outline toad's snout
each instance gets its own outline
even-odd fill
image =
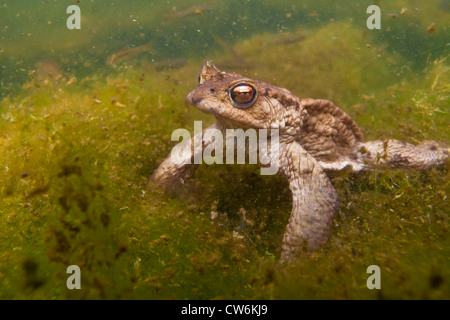
[[[187,95],[187,99],[186,99],[189,104],[195,105],[199,103],[202,99],[201,95],[196,95],[196,91],[198,90],[193,90]]]

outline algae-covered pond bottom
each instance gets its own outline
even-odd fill
[[[176,193],[170,194],[147,187],[149,177],[175,144],[170,138],[174,129],[181,128],[193,129],[194,121],[202,120],[206,126],[214,122],[213,117],[200,112],[185,102],[186,94],[197,85],[196,73],[205,59],[192,57],[171,67],[145,63],[142,56],[135,56],[122,65],[84,76],[63,73],[59,76],[48,75],[49,62],[33,67],[23,83],[0,101],[0,298],[5,299],[450,299],[449,164],[421,172],[413,169],[369,172],[358,174],[343,172],[329,175],[339,195],[340,210],[334,220],[330,241],[317,252],[307,254],[299,263],[283,266],[278,264],[283,233],[291,210],[291,195],[286,181],[280,176],[260,176],[258,167],[250,165],[201,165]],[[334,21],[308,30],[306,37],[280,39],[278,34],[256,34],[212,55],[218,67],[287,88],[298,96],[330,99],[349,114],[360,126],[366,139],[394,138],[416,143],[428,139],[450,143],[449,116],[450,74],[447,57],[423,59],[423,69],[413,69],[404,56],[385,48],[350,23]],[[78,265],[81,271],[81,290],[69,290],[66,284],[69,265]],[[369,290],[367,268],[372,265],[380,266],[381,289]],[[243,65],[232,65],[229,58],[232,51],[246,58]],[[288,59],[280,59],[286,51],[290,53]]]

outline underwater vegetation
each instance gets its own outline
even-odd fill
[[[205,126],[215,120],[185,103],[186,94],[197,85],[196,73],[206,58],[212,58],[220,69],[237,72],[287,88],[298,96],[330,99],[349,114],[360,126],[366,139],[396,138],[415,143],[428,139],[450,143],[450,58],[444,48],[449,34],[441,29],[445,21],[435,14],[437,30],[431,34],[427,29],[431,23],[404,1],[395,1],[399,16],[391,19],[391,29],[380,34],[369,33],[348,18],[350,11],[365,5],[363,0],[350,9],[328,6],[316,11],[307,0],[304,9],[285,0],[276,5],[269,1],[262,1],[260,16],[270,8],[275,14],[262,21],[269,27],[259,30],[246,19],[247,33],[227,34],[213,15],[219,4],[207,1],[204,5],[192,8],[165,8],[153,2],[152,16],[136,18],[144,26],[160,15],[166,21],[150,40],[123,28],[118,44],[98,52],[88,51],[79,60],[80,70],[60,56],[46,57],[42,52],[30,58],[19,42],[4,50],[15,50],[22,66],[30,65],[13,84],[6,84],[11,66],[19,62],[3,60],[2,97],[0,106],[0,299],[375,299],[450,299],[449,164],[426,171],[410,170],[381,171],[358,174],[343,172],[332,174],[331,179],[339,195],[340,211],[335,219],[330,240],[322,249],[308,255],[298,264],[280,267],[278,263],[281,240],[291,209],[290,192],[286,181],[279,176],[261,176],[257,167],[250,165],[202,165],[180,190],[173,194],[147,188],[148,178],[176,143],[170,140],[172,131],[180,127],[192,130],[194,120],[204,120]],[[170,30],[197,43],[197,28],[212,25],[207,34],[200,34],[209,46],[186,49],[178,39],[176,50],[164,51],[158,44]],[[153,62],[147,52],[140,52],[121,61],[114,68],[106,63],[108,56],[130,46],[123,40],[127,37],[143,38],[135,46],[145,46],[151,41],[157,55]],[[415,55],[409,50],[396,50],[393,31],[409,29],[401,46],[410,49],[415,38],[430,51]],[[381,290],[369,290],[366,285],[368,265],[378,265],[381,269]],[[81,290],[67,290],[68,265],[78,265],[81,270]],[[86,49],[90,39],[80,44],[55,43],[63,52]],[[284,16],[286,31],[273,33],[269,28]],[[86,24],[97,25],[99,38],[105,28],[89,15]],[[295,24],[292,18],[300,15],[308,18],[304,25]],[[177,23],[196,26],[188,29],[176,29]],[[400,9],[407,6],[410,16],[400,15]],[[243,17],[252,13],[246,6],[241,11]],[[164,66],[154,64],[167,58]],[[427,12],[439,12],[437,6]],[[92,64],[100,67],[92,72]]]

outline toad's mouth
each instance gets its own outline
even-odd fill
[[[204,99],[200,97],[196,98],[195,99],[195,94],[196,90],[192,90],[187,96],[187,101],[188,103],[196,106],[199,103]]]
[[[211,114],[215,116],[219,116],[219,114],[214,108],[210,107],[209,112]]]
[[[241,110],[231,110],[223,105],[222,103],[214,102],[206,98],[194,98],[190,93],[187,98],[187,102],[195,107],[202,112],[224,120],[236,127],[244,128],[265,129],[268,127],[264,123],[255,119]]]

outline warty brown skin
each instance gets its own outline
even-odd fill
[[[449,157],[449,146],[444,143],[428,140],[416,146],[402,141],[391,139],[364,142],[360,129],[350,116],[328,100],[316,99],[300,99],[286,89],[273,86],[265,82],[244,77],[238,74],[221,71],[208,61],[202,68],[199,77],[199,86],[188,94],[187,101],[202,111],[214,115],[217,121],[210,127],[192,138],[192,152],[186,152],[182,157],[194,159],[195,154],[201,154],[206,147],[214,143],[214,139],[208,134],[210,129],[217,129],[224,133],[227,128],[279,129],[279,153],[277,157],[271,154],[271,161],[278,161],[279,173],[288,179],[293,201],[292,212],[283,239],[281,261],[292,261],[299,257],[304,250],[314,251],[328,241],[333,218],[338,209],[338,196],[324,170],[339,170],[347,168],[357,171],[381,168],[408,167],[422,169],[443,164]],[[185,178],[195,169],[196,165],[175,163],[169,155],[152,174],[151,183],[172,191],[181,185]],[[239,83],[250,84],[256,91],[256,98],[249,107],[239,108],[231,101],[230,90]]]

